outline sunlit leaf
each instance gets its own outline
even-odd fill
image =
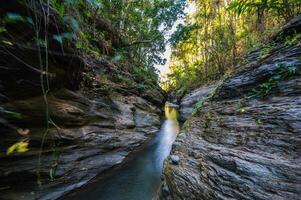
[[[60,35],[53,35],[53,39],[62,44],[63,43],[64,39],[68,39],[71,40],[74,36],[74,34],[69,32],[65,32],[67,33],[63,33]]]
[[[63,42],[63,36],[61,35],[53,35],[53,39],[62,44]]]
[[[13,42],[12,44],[11,42],[6,40],[2,40],[1,42],[8,45],[13,46]]]
[[[102,6],[99,0],[88,0],[86,1],[92,5],[92,6],[97,7],[101,7]]]
[[[67,39],[71,40],[74,36],[74,34],[69,32],[64,33],[62,35],[63,39]]]
[[[293,75],[297,73],[297,68],[295,66],[292,66],[288,67],[289,74],[292,75]]]
[[[25,18],[21,15],[17,13],[7,13],[6,17],[5,17],[4,21],[8,23],[14,23],[18,21],[25,21]]]
[[[11,111],[7,110],[2,107],[0,107],[0,113],[3,112],[1,113],[5,113],[15,118],[19,119],[23,118],[22,117],[21,113]]]
[[[32,25],[34,25],[34,23],[31,17],[26,17],[26,21]]]
[[[0,27],[0,33],[2,33],[7,31],[5,27]]]
[[[79,31],[79,25],[78,21],[74,18],[70,16],[65,16],[64,19],[67,23],[69,23],[71,27],[73,30],[74,31]]]
[[[6,154],[9,155],[15,152],[19,153],[23,153],[29,150],[28,148],[29,142],[27,141],[22,141],[17,143],[16,143],[7,149],[7,150]]]
[[[53,181],[55,176],[55,173],[53,168],[51,168],[49,172],[50,179]]]
[[[119,54],[115,56],[111,59],[113,62],[117,62],[123,58],[123,56]]]

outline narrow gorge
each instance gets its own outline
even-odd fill
[[[170,0],[149,0],[137,1],[113,0],[2,0],[0,6],[0,200],[82,200],[238,200],[242,199],[249,200],[297,200],[301,198],[301,4],[299,0],[245,0],[206,0],[202,1]]]
[[[165,181],[162,199],[296,199],[300,199],[301,195],[301,148],[301,139],[300,135],[301,121],[301,81],[300,77],[301,65],[301,47],[300,42],[290,46],[284,45],[284,38],[290,35],[300,34],[301,28],[301,15],[286,25],[269,43],[273,44],[272,51],[263,57],[259,57],[261,49],[255,50],[247,54],[244,63],[238,64],[233,74],[223,80],[212,85],[203,86],[188,94],[182,98],[180,106],[180,114],[185,122],[176,141],[173,145],[171,155],[179,157],[179,162],[174,164],[171,159],[165,162],[164,175]],[[194,106],[199,100],[203,101],[202,106],[191,116]],[[268,88],[264,85],[276,81],[275,85]]]
[[[129,155],[140,148],[149,141],[160,128],[166,94],[157,86],[146,88],[129,73],[130,69],[115,63],[103,57],[97,57],[89,55],[80,56],[73,43],[61,43],[53,39],[53,35],[68,31],[64,24],[55,13],[50,13],[48,28],[49,47],[46,49],[22,45],[28,38],[35,37],[30,23],[23,22],[19,24],[13,23],[8,25],[4,37],[12,42],[8,44],[2,44],[0,48],[1,82],[1,138],[0,142],[1,150],[0,175],[1,199],[56,199],[64,194],[85,184],[97,175],[106,171],[124,162]],[[27,13],[25,5],[16,1],[0,2],[1,14],[12,13]],[[24,153],[7,155],[5,150],[19,141],[29,141],[28,151]],[[47,70],[39,69],[39,56],[48,56]],[[11,34],[19,35],[12,41],[10,37]],[[125,78],[129,83],[122,83],[119,79]],[[45,94],[42,93],[41,84],[45,86]],[[35,10],[41,14],[44,10]]]

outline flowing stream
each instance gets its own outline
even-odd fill
[[[82,200],[151,200],[154,195],[156,194],[161,182],[160,177],[163,167],[163,161],[169,154],[173,143],[179,130],[179,125],[177,121],[177,112],[175,108],[171,107],[169,103],[166,103],[165,110],[166,119],[163,123],[159,132],[143,150],[135,155],[135,158],[130,161],[124,166],[113,173],[113,175],[107,177],[94,184],[90,187],[77,195],[75,199]]]

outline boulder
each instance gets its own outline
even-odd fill
[[[172,164],[177,164],[175,165],[179,164],[180,159],[179,156],[175,155],[171,155],[170,158]]]

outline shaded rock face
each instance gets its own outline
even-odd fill
[[[295,44],[291,46],[285,46],[283,40],[278,38],[274,45],[273,49],[268,55],[259,58],[260,50],[254,51],[247,55],[248,62],[239,66],[234,74],[220,86],[211,100],[205,104],[199,112],[185,123],[176,141],[173,146],[171,154],[179,156],[179,162],[175,165],[170,158],[165,161],[164,173],[165,185],[163,185],[164,190],[161,199],[196,199],[200,200],[231,199],[260,199],[264,200],[275,199],[300,199],[301,195],[301,104],[301,80],[300,76],[301,66],[301,44]],[[285,31],[300,33],[300,27],[301,15],[291,26],[285,26]],[[268,93],[263,87],[263,83],[271,83]],[[285,75],[288,69],[294,69],[295,72]],[[278,77],[282,77],[275,82],[273,77]]]
[[[48,97],[49,112],[49,116],[55,126],[51,126],[47,132],[45,128],[45,107],[42,97],[35,97],[28,99],[15,101],[2,105],[6,109],[14,109],[22,114],[22,118],[15,121],[14,125],[20,127],[29,129],[30,132],[27,138],[29,141],[29,151],[25,153],[7,156],[2,152],[0,158],[0,175],[1,177],[0,186],[3,190],[0,196],[5,199],[20,199],[23,195],[28,199],[36,198],[40,199],[54,199],[69,191],[86,183],[96,175],[118,164],[122,163],[127,156],[135,149],[143,144],[157,132],[160,125],[161,110],[153,106],[145,100],[137,96],[125,96],[116,94],[112,97],[89,99],[80,94],[64,89],[54,93]],[[7,147],[17,141],[18,135],[6,129],[1,129],[3,133],[0,142],[2,147]],[[43,137],[44,141],[40,164],[40,173],[42,184],[42,191],[36,187],[38,161]],[[54,180],[49,183],[49,173],[55,169]],[[31,191],[35,192],[35,195],[30,194]]]
[[[100,95],[94,92],[94,97],[88,97],[79,92],[69,90],[65,88],[61,88],[52,92],[47,95],[47,107],[43,96],[34,96],[22,99],[12,99],[0,104],[2,111],[0,129],[1,133],[0,144],[1,148],[0,157],[0,199],[55,199],[70,191],[83,185],[97,175],[125,161],[129,154],[143,145],[158,132],[161,123],[160,118],[162,114],[161,108],[136,95],[114,92],[109,95]],[[29,141],[29,151],[25,153],[15,153],[11,155],[6,155],[6,150],[12,145],[24,139]],[[40,188],[37,184],[38,179],[43,184]],[[164,102],[159,97],[156,102]],[[49,129],[45,129],[49,120]],[[20,135],[20,127],[24,135]]]
[[[47,35],[42,27],[38,33],[35,32],[32,24],[24,20],[17,23],[9,23],[5,25],[6,31],[0,33],[0,37],[1,41],[7,41],[9,44],[1,43],[0,48],[0,64],[1,68],[0,91],[0,102],[6,102],[12,99],[22,99],[43,94],[42,93],[41,85],[49,85],[51,89],[55,89],[64,87],[73,90],[79,89],[79,85],[82,78],[82,73],[84,66],[84,62],[79,56],[74,43],[70,42],[59,43],[53,36],[72,31],[62,21],[51,7],[49,10],[49,20],[47,24]],[[26,7],[24,2],[14,0],[9,1],[0,1],[0,19],[4,23],[7,13],[11,13],[32,19],[35,13],[40,18],[43,14],[43,10],[41,6],[37,6],[33,3],[32,7]],[[47,38],[48,44],[47,49],[42,46],[37,46],[36,37],[37,34],[41,39]],[[41,21],[41,26],[44,27],[44,25]],[[48,80],[46,84],[46,77]],[[46,60],[46,54],[48,59]]]
[[[138,85],[124,66],[120,66],[109,61],[105,57],[99,58],[79,54],[72,42],[59,44],[53,40],[53,35],[69,31],[53,10],[49,9],[50,14],[48,26],[49,31],[47,36],[49,43],[48,49],[40,48],[30,43],[34,33],[30,26],[25,23],[13,24],[6,27],[8,35],[1,33],[0,37],[12,42],[8,44],[1,44],[0,53],[0,199],[56,199],[68,192],[85,184],[97,175],[125,161],[129,154],[143,146],[159,130],[164,94],[157,87],[141,92],[134,86]],[[21,1],[0,2],[0,19],[6,12],[19,13],[25,16],[33,10],[25,8]],[[29,143],[28,152],[7,155],[6,151],[11,145],[24,140]],[[122,75],[135,83],[131,86],[113,81],[112,74]],[[46,53],[48,57],[47,62],[48,69],[42,68],[39,62],[39,54],[41,55],[44,63]],[[100,80],[100,74],[106,75],[108,84],[106,90]],[[47,95],[43,96],[42,86],[48,90]],[[10,35],[19,36],[10,40]]]

